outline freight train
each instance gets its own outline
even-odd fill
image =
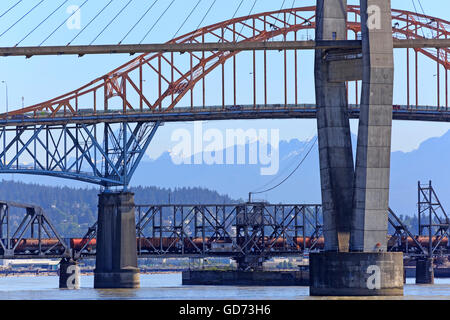
[[[207,252],[218,253],[222,252],[227,253],[235,251],[231,238],[212,238],[206,237],[204,242],[202,238],[187,237],[182,239],[173,237],[154,238],[151,237],[147,238],[136,238],[137,249],[143,253],[161,252],[174,253],[197,253],[204,250]],[[264,248],[270,251],[288,252],[297,251],[301,252],[305,249],[311,249],[322,250],[324,247],[324,238],[298,237],[294,237],[289,239],[264,237],[253,240],[247,241],[243,238],[237,238],[236,244],[241,247],[247,246],[249,248]],[[63,254],[65,249],[57,238],[37,240],[39,239],[11,239],[11,247],[14,248],[14,254],[35,254],[40,251],[50,254]],[[415,240],[412,238],[388,236],[388,251],[417,252],[419,249],[416,240],[423,248],[428,248],[429,244],[428,237],[420,236],[416,236]],[[66,246],[76,252],[82,251],[87,254],[94,254],[96,247],[96,238],[91,240],[79,238],[64,238],[63,240]],[[438,246],[438,250],[447,251],[449,243],[447,237],[442,237],[436,236],[432,238],[433,246]],[[0,246],[0,256],[4,253],[2,246]],[[2,241],[6,248],[6,241],[4,238]]]

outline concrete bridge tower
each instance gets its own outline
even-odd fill
[[[339,49],[317,50],[315,70],[320,162],[324,224],[325,252],[310,255],[310,295],[345,295],[350,296],[403,295],[403,254],[387,252],[387,219],[389,192],[393,85],[394,68],[391,5],[390,0],[361,0],[362,51]],[[316,16],[316,41],[338,41],[347,39],[347,0],[318,0]],[[363,81],[355,170],[353,163],[347,107],[345,81]]]

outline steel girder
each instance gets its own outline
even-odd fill
[[[0,201],[0,255],[3,259],[11,258],[47,258],[64,257],[69,258],[71,255],[71,250],[68,243],[65,242],[46,215],[42,208],[34,205],[22,204],[6,201]],[[11,208],[20,209],[25,209],[25,214],[16,228],[12,220],[10,212]]]
[[[6,127],[0,127],[0,173],[45,175],[82,181],[97,184],[107,188],[113,186],[122,186],[126,188],[132,176],[155,134],[161,122],[145,122],[109,124],[74,124]]]
[[[136,206],[138,252],[139,256],[176,256],[180,255],[193,256],[242,256],[249,255],[264,256],[300,254],[306,249],[313,249],[321,235],[322,218],[320,205],[276,205],[260,203],[247,203],[245,204],[229,204],[191,205],[187,204],[173,205],[144,205]],[[222,249],[217,246],[224,243],[228,245]],[[300,245],[295,241],[303,238]]]

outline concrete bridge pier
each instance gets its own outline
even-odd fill
[[[434,275],[433,258],[432,258],[426,257],[428,258],[418,258],[416,261],[416,284],[434,284]]]
[[[392,116],[394,67],[393,62],[392,18],[390,0],[361,0],[362,49],[361,53],[331,50],[316,50],[316,62],[315,69],[318,130],[324,222],[325,253],[310,254],[310,295],[327,296],[360,296],[403,295],[403,253],[387,252],[387,236]],[[330,41],[347,39],[347,0],[317,0],[316,25],[316,40]],[[348,118],[343,112],[347,107],[345,81],[363,80],[355,170],[353,164]]]
[[[59,276],[59,289],[80,289],[80,269],[77,262],[69,258],[63,258],[60,263]]]
[[[106,192],[99,194],[98,215],[97,247],[96,252],[96,267],[94,271],[94,288],[138,288],[140,284],[139,270],[137,266],[136,228],[135,223],[135,213],[134,194],[127,192],[113,193]]]

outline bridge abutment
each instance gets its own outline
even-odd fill
[[[136,288],[140,286],[139,270],[137,266],[137,256],[136,237],[135,214],[134,193],[122,192],[120,193],[102,193],[99,195],[98,214],[98,224],[96,258],[96,267],[94,271],[94,288]]]
[[[59,289],[80,289],[80,269],[77,262],[71,259],[67,258],[63,258],[60,263],[59,270]]]

